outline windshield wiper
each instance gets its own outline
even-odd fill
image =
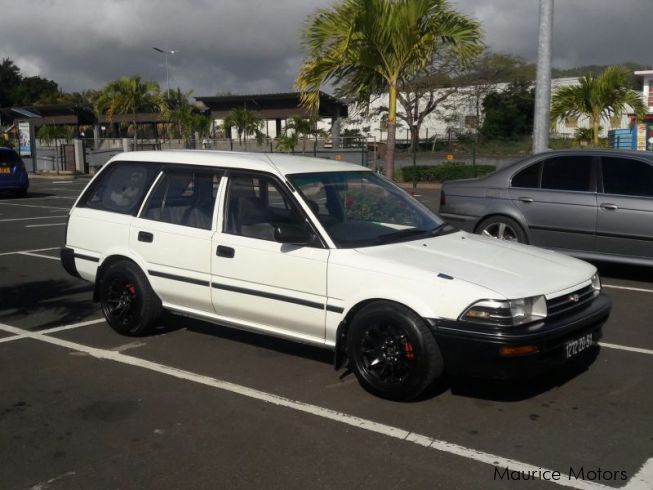
[[[415,228],[396,231],[378,236],[374,241],[378,244],[385,244],[403,240],[407,238],[416,237],[423,237],[423,238],[436,236],[443,227],[444,223],[430,230]]]

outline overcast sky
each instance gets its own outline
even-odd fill
[[[26,75],[37,75],[56,81],[64,91],[96,89],[121,76],[139,74],[145,79],[158,81],[165,89],[166,79],[163,55],[153,51],[152,46],[179,52],[169,57],[170,85],[199,96],[223,93],[258,93],[291,91],[302,57],[299,37],[306,17],[317,8],[332,5],[334,0],[115,0],[0,0],[0,58],[10,57]],[[653,52],[650,38],[653,0],[555,0],[553,66],[565,68],[590,64],[604,64],[636,61],[653,67]],[[479,20],[483,26],[488,46],[495,51],[519,55],[531,61],[535,61],[537,44],[538,0],[452,0],[451,4],[457,9]]]

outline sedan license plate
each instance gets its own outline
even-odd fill
[[[577,355],[586,350],[595,344],[592,333],[588,333],[569,341],[565,343],[565,350],[566,358],[568,359]]]
[[[7,174],[11,173],[11,168],[9,167],[0,167],[0,174]]]

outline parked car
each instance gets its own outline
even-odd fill
[[[493,240],[455,230],[397,186],[368,169],[344,162],[282,155],[245,154],[204,151],[162,151],[119,154],[96,175],[71,209],[61,259],[66,271],[96,284],[94,293],[110,326],[123,335],[147,334],[163,310],[335,350],[335,368],[348,364],[364,387],[372,393],[394,399],[413,399],[446,372],[499,377],[532,376],[594,350],[611,305],[601,288],[595,267],[573,258],[529,246]]]
[[[19,197],[26,197],[29,186],[29,178],[23,162],[19,155],[11,148],[0,147],[0,191],[8,190],[14,193]]]
[[[480,179],[446,182],[443,186],[440,214],[443,218],[465,230],[496,238],[544,247],[589,260],[603,260],[626,263],[653,265],[653,154],[644,152],[601,150],[571,150],[546,152],[532,156]]]

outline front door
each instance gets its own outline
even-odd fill
[[[304,215],[280,182],[273,177],[264,174],[244,173],[230,175],[224,202],[224,211],[218,221],[219,231],[214,235],[212,247],[212,299],[215,312],[221,317],[252,328],[282,335],[289,335],[320,343],[325,337],[325,318],[327,265],[329,250],[317,242],[309,247],[278,243],[274,237],[275,227],[282,223],[308,226]]]

